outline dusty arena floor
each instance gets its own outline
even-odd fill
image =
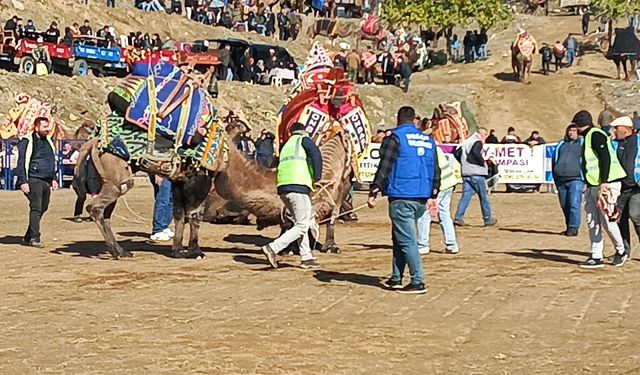
[[[421,296],[404,296],[380,288],[390,269],[390,233],[385,204],[374,211],[360,211],[360,223],[340,226],[336,235],[344,251],[341,255],[318,255],[323,269],[306,271],[291,266],[269,271],[258,246],[277,234],[275,229],[257,233],[252,227],[203,225],[201,243],[208,257],[202,261],[169,259],[167,246],[147,243],[148,224],[115,219],[114,228],[124,247],[135,252],[136,258],[113,262],[106,256],[97,227],[92,223],[75,224],[68,220],[75,196],[68,190],[55,193],[43,225],[46,250],[35,250],[18,244],[26,224],[27,202],[19,193],[0,193],[4,213],[0,238],[1,267],[0,374],[335,374],[513,374],[640,373],[639,263],[636,258],[620,269],[612,267],[594,271],[579,270],[576,263],[588,256],[586,232],[571,240],[554,234],[562,230],[555,196],[548,194],[520,195],[497,194],[491,197],[499,224],[496,228],[467,227],[459,230],[462,253],[454,257],[435,252],[423,257],[429,293]],[[137,187],[127,197],[132,210],[148,217],[151,209],[150,187]],[[466,222],[480,226],[478,204],[473,204]],[[432,249],[437,250],[442,239],[439,227],[433,226]],[[115,211],[120,217],[135,218],[122,206]],[[296,266],[298,258],[283,258],[281,264]]]

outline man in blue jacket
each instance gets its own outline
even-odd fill
[[[584,188],[583,176],[581,171],[583,139],[579,137],[576,125],[569,125],[566,130],[564,139],[558,143],[554,152],[552,170],[555,184],[558,191],[558,196],[565,219],[566,230],[562,234],[566,236],[577,236],[581,221],[581,213],[582,195]]]
[[[380,163],[370,190],[368,204],[370,208],[375,208],[377,195],[380,191],[389,198],[389,214],[392,224],[393,257],[391,278],[385,283],[388,287],[404,294],[423,294],[427,292],[424,282],[421,258],[418,250],[416,234],[416,225],[418,220],[424,213],[427,205],[434,211],[440,183],[440,173],[436,157],[436,147],[434,139],[418,130],[414,124],[415,112],[412,107],[405,106],[399,109],[397,117],[398,126],[383,140],[380,150]],[[411,280],[408,285],[402,287],[402,277],[408,264]]]
[[[34,120],[34,132],[22,138],[18,144],[18,164],[16,170],[17,180],[16,184],[29,200],[29,226],[23,240],[31,247],[44,248],[44,243],[41,239],[40,222],[43,214],[47,211],[50,199],[51,190],[56,190],[58,186],[56,175],[55,147],[51,139],[48,135],[50,128],[49,122],[46,118],[40,117]]]

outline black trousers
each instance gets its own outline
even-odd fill
[[[562,63],[563,57],[554,56],[555,58],[555,70],[556,72],[560,69],[562,68]]]
[[[589,23],[584,23],[583,21],[582,26],[583,35],[587,35],[588,33]]]
[[[632,222],[636,233],[640,239],[640,189],[635,187],[632,191],[622,191],[617,201],[618,208],[622,211],[619,223],[619,227],[623,241],[626,254],[631,255],[631,237],[629,219]]]
[[[35,178],[31,178],[28,182],[30,192],[27,196],[29,200],[29,226],[25,235],[25,240],[29,241],[32,240],[40,241],[40,222],[43,215],[47,210],[50,202],[51,186],[49,182]]]
[[[273,156],[257,156],[256,158],[257,164],[264,168],[265,168],[269,169],[273,167],[273,162],[274,160]]]
[[[542,63],[542,70],[545,75],[549,73],[550,69],[550,61],[548,60],[543,60]]]

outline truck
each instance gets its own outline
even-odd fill
[[[90,70],[96,76],[115,75],[119,77],[123,77],[127,75],[129,71],[124,56],[123,58],[122,49],[118,46],[104,46],[105,42],[103,38],[98,38],[90,36],[80,36],[74,38],[72,48],[73,54],[75,59],[71,71],[72,75],[82,76],[86,76]]]
[[[559,6],[562,10],[566,10],[572,13],[581,15],[585,13],[588,9],[590,4],[590,0],[559,0]]]

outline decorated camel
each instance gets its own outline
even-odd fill
[[[518,35],[516,39],[511,45],[512,65],[515,77],[520,82],[531,83],[531,74],[530,74],[532,63],[532,56],[539,49],[536,40],[528,32],[523,30]],[[525,82],[525,75],[526,74],[527,79]]]
[[[339,252],[339,248],[335,245],[334,234],[335,222],[339,214],[341,204],[349,191],[354,177],[357,173],[357,163],[366,153],[371,135],[370,127],[358,96],[352,92],[353,85],[344,80],[342,69],[333,67],[328,55],[317,42],[313,47],[304,69],[301,73],[299,84],[294,90],[292,95],[281,111],[278,129],[278,142],[283,145],[290,136],[289,129],[293,123],[298,122],[304,124],[308,133],[319,146],[323,159],[323,174],[322,179],[326,184],[316,187],[312,195],[312,201],[315,211],[317,223],[327,223],[326,239],[323,245],[323,251]],[[246,158],[237,148],[229,147],[227,165],[215,179],[216,192],[225,199],[236,203],[257,218],[258,229],[274,225],[279,225],[284,228],[291,224],[277,195],[275,171],[259,168],[255,162]],[[237,125],[237,121],[227,124],[227,135],[231,140],[247,129]]]
[[[630,78],[627,67],[629,61],[631,73],[640,81],[640,77],[637,73],[637,60],[640,55],[640,42],[634,31],[633,27],[623,28],[615,28],[615,34],[616,36],[613,44],[611,43],[613,30],[610,25],[608,34],[601,36],[597,39],[600,49],[606,59],[614,62],[617,69],[617,79],[622,79],[621,71],[624,71],[624,80],[629,80]]]
[[[21,138],[32,133],[35,119],[39,117],[44,117],[49,120],[50,128],[50,136],[54,139],[62,139],[65,133],[60,123],[56,118],[57,107],[49,102],[40,100],[23,93],[17,93],[15,97],[15,106],[11,109],[0,125],[0,139]]]
[[[475,132],[476,124],[472,114],[468,109],[465,102],[455,102],[444,106],[442,105],[435,109],[432,118],[427,121],[427,126],[432,129],[434,137],[437,143],[455,144],[464,142],[471,133]]]
[[[223,129],[217,124],[216,113],[206,88],[180,69],[161,61],[154,65],[136,64],[133,75],[121,83],[109,94],[108,99],[112,112],[96,124],[95,136],[82,146],[75,177],[83,178],[85,158],[89,154],[102,181],[102,189],[88,206],[87,210],[98,226],[105,240],[109,252],[114,258],[129,257],[133,254],[121,248],[112,232],[110,219],[118,199],[134,186],[133,174],[140,169],[172,180],[174,207],[175,235],[172,247],[172,257],[199,257],[203,256],[198,244],[198,231],[205,200],[212,186],[213,177],[220,167],[223,156]],[[188,250],[184,251],[182,241],[186,222],[191,226]]]

